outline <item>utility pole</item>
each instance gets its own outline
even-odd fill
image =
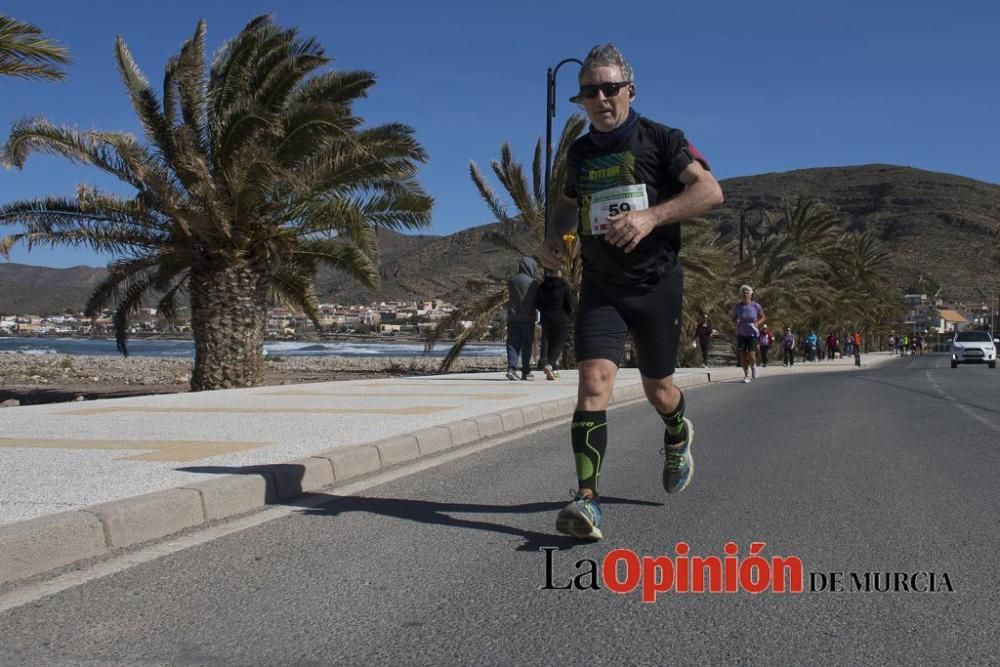
[[[550,217],[551,213],[550,188],[552,154],[552,120],[555,116],[556,104],[555,100],[556,90],[556,76],[560,67],[568,62],[574,62],[582,66],[582,62],[574,58],[568,58],[561,61],[553,68],[548,68],[546,78],[547,97],[546,106],[546,147],[544,181],[544,218],[545,238],[548,239],[550,232]]]

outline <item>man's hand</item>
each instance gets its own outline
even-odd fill
[[[630,211],[608,216],[607,220],[611,223],[609,231],[605,235],[606,241],[617,247],[624,247],[626,253],[632,252],[643,238],[647,236],[656,226],[655,215],[648,209],[637,211]]]
[[[562,269],[566,250],[564,240],[552,238],[543,242],[539,248],[539,259],[544,268],[551,270],[558,270]]]

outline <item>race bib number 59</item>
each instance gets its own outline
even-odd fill
[[[635,210],[643,210],[649,207],[645,184],[635,184],[606,189],[592,194],[590,201],[590,220],[591,234],[597,236],[606,234],[610,226],[607,217]]]

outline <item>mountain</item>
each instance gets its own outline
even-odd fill
[[[1000,220],[1000,186],[962,177],[899,166],[875,165],[807,169],[726,179],[722,183],[727,202],[708,216],[724,234],[737,234],[741,214],[751,234],[766,209],[776,213],[786,201],[791,205],[799,196],[817,198],[832,206],[852,229],[870,229],[892,249],[894,282],[902,290],[914,284],[921,277],[946,288],[1000,283],[1000,272],[990,256],[994,230]],[[316,283],[321,302],[364,303],[373,300],[411,300],[436,297],[459,303],[469,296],[467,280],[489,276],[503,278],[514,271],[518,256],[490,241],[499,227],[496,223],[474,227],[446,236],[400,234],[387,230],[379,230],[381,290],[374,294],[333,271],[322,269]],[[65,309],[79,309],[106,272],[103,268],[77,267],[60,270],[0,262],[0,313],[59,312]]]
[[[1000,221],[1000,186],[963,177],[898,166],[877,164],[853,167],[817,168],[728,179],[722,183],[726,198],[725,205],[709,216],[718,221],[720,231],[737,233],[741,213],[745,211],[746,225],[751,228],[760,221],[760,208],[779,210],[783,200],[792,203],[800,196],[819,199],[832,206],[852,230],[872,230],[893,252],[892,265],[895,285],[903,290],[915,285],[920,277],[946,289],[989,284],[1000,287],[1000,269],[990,256],[994,235]]]
[[[47,314],[60,313],[67,309],[74,311],[82,310],[89,296],[107,273],[106,269],[86,266],[79,266],[63,269],[57,269],[4,262],[0,262],[0,314]]]

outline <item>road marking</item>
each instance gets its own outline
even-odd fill
[[[929,381],[942,396],[963,412],[993,430],[1000,433],[1000,427],[983,417],[975,413],[972,408],[959,401],[953,397],[938,384],[936,380],[932,377],[930,368],[925,373]],[[934,368],[944,367],[941,365]]]
[[[0,438],[0,448],[80,449],[93,450],[153,450],[149,453],[114,459],[124,461],[155,461],[190,462],[214,456],[270,446],[275,443],[265,442],[175,440],[116,440]]]
[[[365,381],[369,384],[356,384],[355,387],[371,387],[402,386],[413,387],[418,384],[429,385],[437,385],[441,387],[466,386],[496,387],[500,385],[504,385],[510,388],[516,387],[523,380],[512,381],[505,378],[499,378],[495,380],[457,380],[422,378],[416,378],[408,381],[394,382],[382,380]],[[544,385],[546,381],[534,381],[540,385]],[[575,376],[571,383],[574,387],[576,382]]]
[[[331,397],[440,397],[459,398],[473,400],[509,400],[526,396],[526,393],[496,393],[484,394],[423,392],[417,393],[368,393],[325,391],[293,390],[283,391],[263,392],[267,395],[280,396],[308,396]]]
[[[66,415],[102,415],[122,412],[137,413],[188,413],[211,414],[361,414],[384,415],[425,415],[452,409],[458,406],[420,406],[400,408],[270,408],[266,407],[252,408],[242,408],[222,407],[216,408],[196,407],[114,406],[109,407],[67,410],[60,413]]]

